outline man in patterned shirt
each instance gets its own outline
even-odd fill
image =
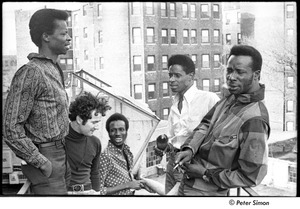
[[[68,98],[64,86],[63,74],[57,62],[59,54],[66,54],[70,47],[71,38],[68,34],[67,24],[68,14],[64,11],[52,9],[41,9],[34,13],[30,19],[29,26],[31,38],[38,48],[38,53],[32,53],[28,55],[29,62],[21,67],[15,74],[11,84],[4,110],[3,131],[3,138],[6,143],[19,158],[23,159],[22,172],[31,181],[31,189],[34,194],[51,194],[60,195],[67,194],[66,179],[67,163],[64,144],[64,137],[67,135],[69,127],[68,114]]]
[[[134,190],[138,190],[145,187],[144,180],[135,180],[131,172],[133,165],[133,155],[131,151],[129,146],[124,143],[127,137],[127,132],[129,127],[129,123],[127,119],[123,114],[115,113],[108,118],[106,122],[106,129],[109,135],[110,139],[108,143],[107,147],[100,155],[100,195],[134,195]]]
[[[237,45],[232,47],[229,55],[226,76],[227,83],[230,94],[221,99],[206,115],[193,133],[181,147],[182,151],[177,154],[175,163],[179,164],[185,172],[184,177],[179,188],[179,195],[184,196],[226,196],[230,188],[258,186],[267,173],[267,161],[268,155],[267,142],[270,132],[268,112],[263,102],[265,86],[259,83],[262,60],[261,54],[253,47],[245,45]]]

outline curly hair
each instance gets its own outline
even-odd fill
[[[83,121],[83,125],[85,124],[87,120],[92,118],[91,112],[96,109],[96,113],[101,113],[103,117],[104,116],[106,115],[106,111],[111,109],[111,108],[108,104],[108,100],[107,100],[103,97],[97,97],[93,95],[89,92],[82,92],[84,93],[80,95],[72,102],[71,102],[69,110],[69,118],[71,121],[75,121],[77,116],[81,116],[80,117]]]

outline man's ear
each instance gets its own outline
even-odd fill
[[[192,72],[188,74],[190,75],[192,80],[194,80],[194,76],[195,74],[196,73]]]
[[[44,32],[42,35],[42,39],[46,42],[49,42],[49,35],[48,34]]]
[[[81,117],[77,115],[76,118],[76,122],[78,125],[82,125],[83,120],[82,119]]]
[[[258,70],[254,72],[254,79],[256,80],[260,80],[260,70]]]

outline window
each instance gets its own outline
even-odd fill
[[[62,64],[66,64],[66,59],[60,59],[60,63]]]
[[[148,84],[148,99],[155,99],[156,98],[155,93],[156,89],[155,88],[155,84]]]
[[[287,29],[287,38],[290,39],[294,37],[294,30],[292,29]]]
[[[231,45],[231,34],[226,34],[226,44]]]
[[[214,54],[214,67],[216,68],[220,67],[220,54]]]
[[[137,84],[135,85],[134,86],[134,98],[137,99],[142,99],[142,90],[143,92],[142,85],[141,84]]]
[[[176,17],[176,7],[175,3],[170,3],[170,17]]]
[[[197,30],[193,29],[191,31],[191,44],[197,44]]]
[[[87,27],[84,27],[83,30],[83,37],[86,38],[87,38]]]
[[[147,43],[154,43],[154,28],[147,28]]]
[[[189,44],[189,30],[185,29],[183,31],[183,44]]]
[[[156,145],[156,141],[153,141],[148,143],[148,147],[146,149],[146,166],[147,168],[153,166],[158,165],[156,164],[160,164],[161,158],[156,155],[155,152],[154,148]]]
[[[161,3],[161,17],[167,17],[167,3],[165,2],[163,3]]]
[[[203,18],[209,18],[210,17],[209,14],[209,9],[208,4],[201,4],[200,9],[200,15],[201,13],[200,17]]]
[[[190,7],[190,11],[191,15],[190,13],[191,17],[192,18],[196,18],[196,5],[195,4],[191,4]]]
[[[218,19],[220,18],[219,5],[217,4],[213,4],[213,18]]]
[[[197,65],[197,55],[195,54],[194,53],[191,57],[191,58],[195,65],[196,68]]]
[[[207,29],[202,29],[201,32],[201,42],[204,43],[209,43],[209,30]]]
[[[290,121],[289,120],[286,124],[286,131],[293,131],[294,129],[294,122]]]
[[[75,40],[74,41],[75,47],[76,49],[79,48],[79,37],[77,36],[75,36]]]
[[[87,14],[87,6],[89,5],[83,5],[83,11],[82,9],[83,13],[83,16],[86,16]]]
[[[74,24],[76,25],[78,22],[78,14],[74,14]]]
[[[88,60],[88,51],[86,50],[84,50],[84,60]]]
[[[97,13],[98,17],[101,17],[103,14],[103,8],[102,4],[98,4],[97,7]]]
[[[239,12],[237,12],[237,24],[240,24],[241,17],[241,13]]]
[[[177,36],[176,29],[171,29],[170,31],[171,35],[170,33],[171,37],[171,44],[177,44]]]
[[[231,20],[230,16],[232,16],[228,13],[226,13],[225,16],[225,21],[226,25],[229,25],[230,23],[230,18]]]
[[[287,81],[288,88],[294,88],[294,77],[288,76],[290,77],[287,77],[288,83]]]
[[[133,56],[133,71],[141,71],[141,67],[142,61],[141,60],[141,56]]]
[[[208,79],[203,79],[202,82],[204,92],[205,91],[209,91],[209,86],[210,80]]]
[[[289,165],[288,168],[288,182],[292,182],[296,183],[297,182],[296,178],[297,180],[297,173],[296,168],[295,166]]]
[[[103,70],[104,68],[104,59],[105,58],[101,57],[99,59],[99,66],[100,70]]]
[[[138,44],[141,43],[141,29],[139,28],[133,28],[133,42],[134,44]]]
[[[154,62],[155,64],[155,57],[153,55],[149,55],[147,58],[147,70],[150,71],[154,71],[155,69]]]
[[[163,55],[162,58],[162,69],[164,70],[168,70],[168,56],[167,55]]]
[[[205,68],[209,68],[210,67],[209,64],[209,55],[207,54],[203,54],[202,57],[202,67]]]
[[[218,29],[216,29],[213,31],[214,35],[213,33],[214,37],[213,36],[214,43],[220,43],[220,30]]]
[[[67,65],[73,65],[73,59],[70,58],[65,60],[67,60]]]
[[[140,2],[134,2],[130,3],[132,4],[132,15],[140,15],[141,11]]]
[[[294,18],[294,5],[288,4],[286,9],[287,13],[286,14],[286,18]]]
[[[103,43],[103,35],[102,31],[98,31],[98,43]]]
[[[146,15],[153,15],[154,13],[154,11],[153,2],[146,2]]]
[[[188,18],[188,4],[187,3],[183,3],[182,6],[183,15],[182,13],[183,17],[184,18]]]
[[[168,30],[166,29],[162,29],[161,33],[162,37],[162,44],[168,44]]]
[[[214,79],[214,91],[216,92],[220,92],[220,79]]]
[[[240,44],[241,44],[241,33],[237,33],[237,43]]]
[[[169,96],[169,82],[164,82],[162,83],[163,91],[163,97],[165,97]]]
[[[168,120],[169,110],[169,108],[164,108],[163,111],[163,120]]]
[[[288,100],[287,103],[287,107],[286,111],[289,112],[293,112],[294,110],[294,102],[292,100]]]

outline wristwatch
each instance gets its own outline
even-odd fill
[[[212,174],[208,172],[208,171],[207,169],[204,173],[204,175],[202,177],[203,180],[208,183],[210,182],[211,175]]]

